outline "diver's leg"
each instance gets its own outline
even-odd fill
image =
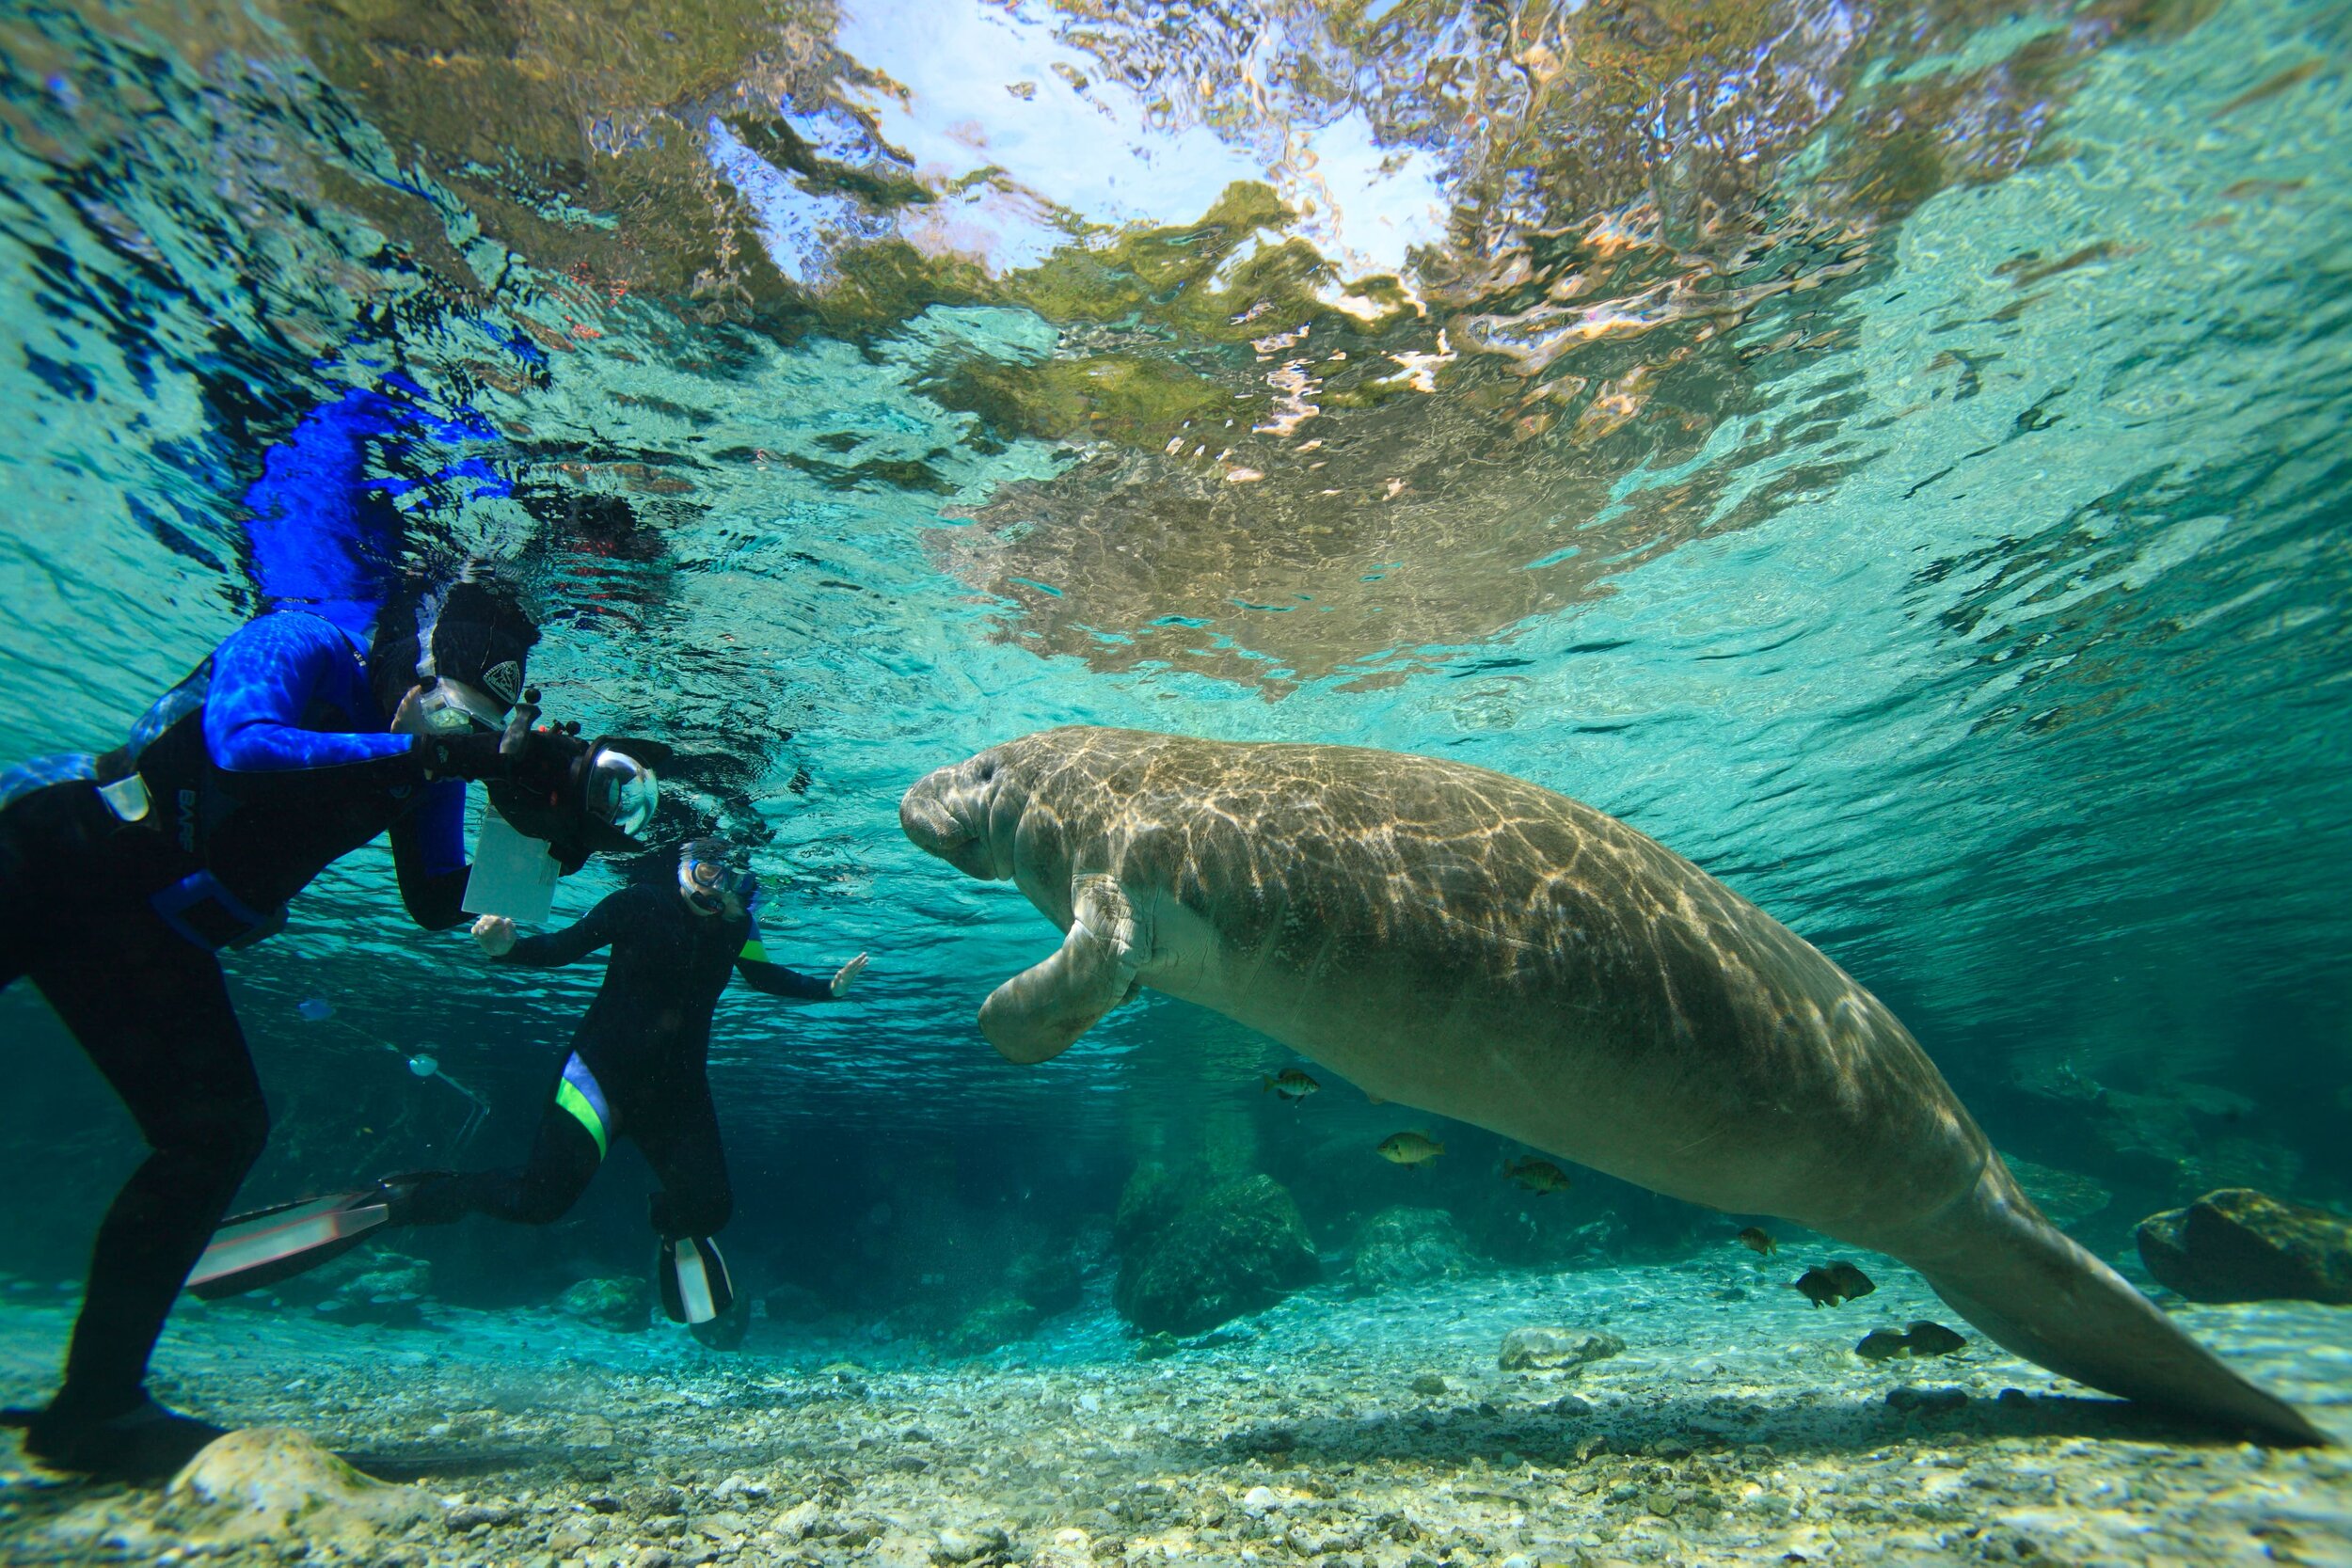
[[[698,1332],[728,1311],[735,1299],[725,1264],[712,1238],[731,1217],[732,1200],[718,1124],[706,1079],[697,1073],[690,1084],[677,1085],[632,1132],[661,1184],[651,1202],[651,1220],[660,1238],[655,1277],[667,1316],[695,1326]]]
[[[469,1213],[481,1213],[516,1224],[551,1225],[570,1210],[598,1170],[612,1134],[612,1114],[599,1087],[578,1056],[571,1056],[550,1090],[531,1153],[523,1166],[425,1178],[395,1208],[395,1218],[402,1224],[449,1224]]]
[[[40,1456],[72,1466],[143,1475],[175,1463],[173,1452],[218,1430],[153,1414],[143,1394],[147,1364],[175,1296],[267,1139],[269,1115],[216,958],[178,937],[143,907],[131,906],[109,927],[84,928],[75,939],[52,943],[31,969],[36,983],[129,1109],[151,1150],[114,1198],[96,1237],[85,1301],[73,1333],[63,1389],[34,1425],[27,1445]],[[108,1424],[128,1419],[135,1433]]]
[[[650,1202],[652,1226],[664,1240],[711,1236],[726,1225],[732,1213],[732,1196],[719,1125],[706,1078],[697,1074],[690,1084],[679,1085],[655,1115],[644,1117],[631,1132],[661,1185]]]

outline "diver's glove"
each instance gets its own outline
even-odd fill
[[[560,790],[577,762],[590,751],[589,742],[561,730],[511,726],[505,735],[485,732],[422,738],[420,745],[428,777],[512,782],[537,795]]]

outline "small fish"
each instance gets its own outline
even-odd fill
[[[1777,1243],[1774,1238],[1758,1227],[1749,1227],[1740,1231],[1735,1238],[1740,1244],[1764,1257],[1770,1257],[1775,1252]]]
[[[1810,1268],[1791,1286],[1805,1295],[1815,1307],[1835,1306],[1875,1291],[1875,1284],[1855,1266],[1843,1261],[1826,1266]]]
[[[1876,1285],[1864,1272],[1851,1262],[1839,1261],[1829,1266],[1828,1272],[1843,1296],[1850,1300],[1873,1292]]]
[[[1870,1332],[1855,1348],[1854,1354],[1867,1361],[1880,1362],[1912,1354],[1913,1348],[1909,1336],[1890,1329],[1878,1329]]]
[[[1539,1195],[1563,1193],[1570,1190],[1571,1179],[1553,1163],[1533,1157],[1506,1161],[1503,1170],[1505,1176],[1524,1188]]]
[[[1377,1152],[1384,1158],[1400,1165],[1413,1166],[1427,1163],[1445,1152],[1445,1147],[1418,1132],[1407,1131],[1393,1134],[1377,1145]]]
[[[1287,1068],[1276,1075],[1262,1075],[1262,1092],[1273,1092],[1285,1101],[1295,1103],[1322,1088],[1320,1083],[1297,1068]]]
[[[1915,1355],[1941,1355],[1952,1354],[1964,1348],[1968,1341],[1957,1333],[1930,1320],[1912,1323],[1906,1338],[1911,1353]]]

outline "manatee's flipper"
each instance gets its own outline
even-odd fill
[[[985,1037],[1009,1061],[1025,1065],[1041,1062],[1058,1054],[1136,989],[1139,958],[1134,948],[1135,924],[1128,901],[1114,878],[1096,875],[1079,878],[1073,890],[1073,918],[1061,945],[1052,957],[998,986],[979,1010],[979,1026]]]
[[[2250,1383],[2193,1340],[2111,1268],[2058,1230],[2034,1208],[1995,1156],[1973,1190],[1931,1224],[1930,1240],[1889,1248],[1922,1274],[1944,1300],[2004,1348],[2075,1381],[2187,1417],[2285,1445],[2328,1445],[2332,1439],[2290,1405]]]

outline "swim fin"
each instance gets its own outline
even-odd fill
[[[708,1323],[723,1314],[735,1300],[723,1258],[710,1238],[664,1239],[659,1245],[655,1270],[664,1312],[672,1321],[691,1325]]]
[[[298,1200],[233,1216],[222,1224],[188,1277],[186,1289],[200,1299],[215,1300],[260,1289],[306,1273],[358,1246],[370,1233],[394,1219],[394,1207],[405,1194],[405,1179],[394,1178],[361,1190]]]

